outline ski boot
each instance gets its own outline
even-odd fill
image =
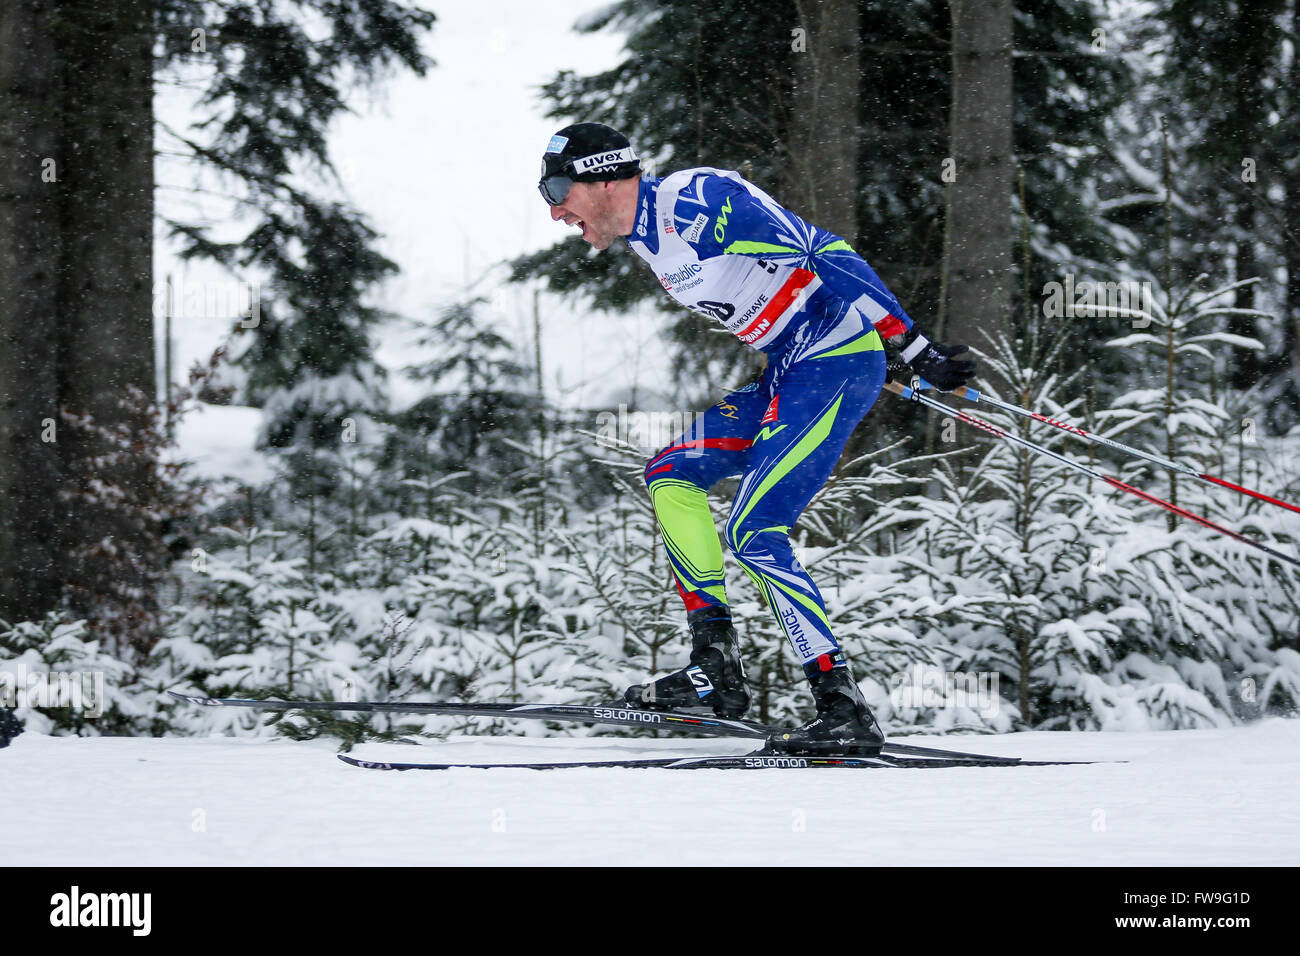
[[[884,737],[840,651],[832,655],[824,655],[804,666],[817,708],[817,717],[790,731],[774,734],[768,738],[767,747],[773,753],[812,756],[877,756],[884,744]]]
[[[738,641],[729,613],[725,608],[707,607],[688,612],[688,619],[693,645],[689,666],[652,682],[629,687],[624,694],[625,705],[638,709],[665,710],[693,713],[708,713],[725,718],[742,718],[746,713],[751,697],[740,656]]]

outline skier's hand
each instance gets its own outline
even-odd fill
[[[918,331],[912,330],[903,346],[899,357],[925,381],[942,391],[950,391],[965,385],[976,374],[976,363],[967,356],[968,349],[965,345],[947,346],[930,341]]]

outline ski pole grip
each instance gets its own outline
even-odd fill
[[[893,381],[888,381],[884,384],[883,388],[892,392],[906,399],[914,401],[918,401],[919,397],[916,391],[910,387],[906,386],[899,382]]]
[[[979,401],[980,394],[978,390],[964,386],[958,388],[947,390],[938,389],[937,387],[925,380],[918,377],[915,381],[915,387],[918,391],[931,390],[931,389],[952,394],[957,395],[973,403]]]

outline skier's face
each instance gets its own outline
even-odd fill
[[[605,250],[618,236],[630,234],[631,228],[621,231],[626,216],[621,215],[618,200],[620,193],[618,180],[600,182],[574,183],[570,188],[563,202],[550,208],[552,220],[563,220],[566,225],[575,225],[582,229],[582,238],[598,250]]]

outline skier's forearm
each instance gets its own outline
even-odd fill
[[[832,241],[827,242],[817,249],[814,255],[815,270],[825,286],[832,292],[851,303],[870,320],[885,339],[913,329],[913,321],[868,263],[843,240],[831,236]]]

